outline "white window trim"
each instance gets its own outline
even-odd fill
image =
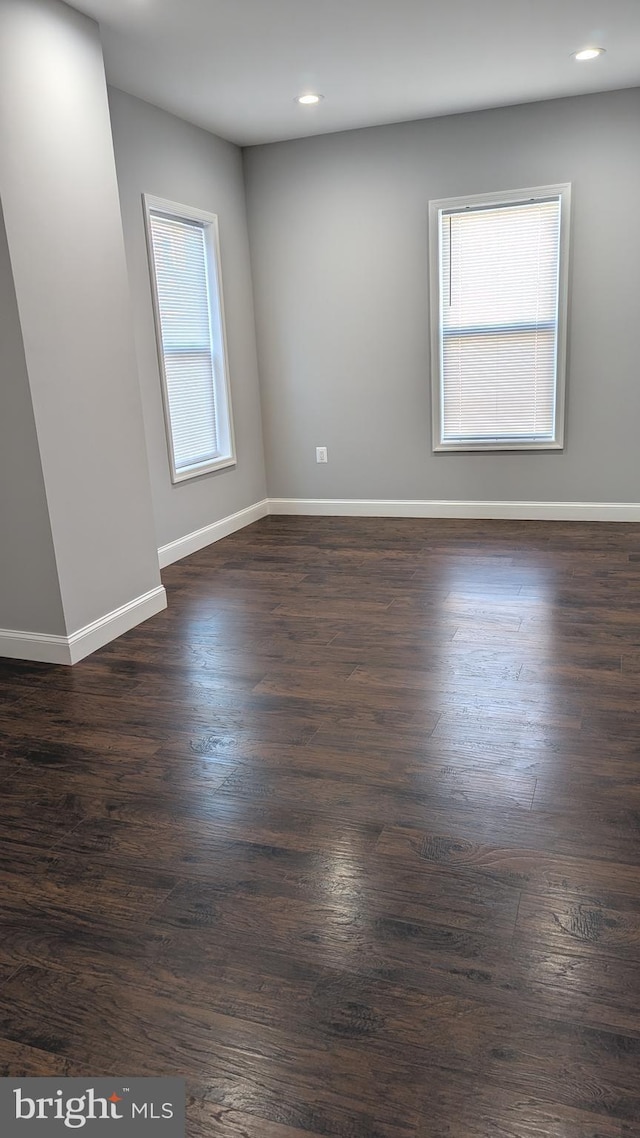
[[[172,483],[176,484],[236,465],[235,437],[232,411],[221,265],[218,219],[217,215],[192,207],[185,206],[144,192],[142,196],[157,349],[160,374],[169,463]],[[160,212],[179,220],[183,219],[201,222],[206,226],[205,246],[207,251],[209,280],[215,282],[219,306],[222,344],[223,370],[222,382],[218,379],[215,391],[216,410],[219,421],[225,425],[228,443],[223,453],[215,459],[178,471],[175,466],[173,437],[162,338],[154,252],[152,238],[150,216],[151,212]]]
[[[432,448],[434,452],[531,451],[560,450],[564,448],[568,308],[571,187],[570,183],[557,184],[497,193],[481,194],[433,200],[429,202],[429,265],[430,291]],[[554,439],[537,442],[446,442],[442,440],[442,408],[441,303],[439,224],[440,211],[476,206],[507,205],[555,196],[560,196],[560,247],[555,424]]]

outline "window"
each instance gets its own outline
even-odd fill
[[[224,324],[217,220],[216,216],[145,195],[144,203],[159,356],[172,482],[176,483],[235,463]]]
[[[501,194],[430,202],[430,224],[433,450],[560,449],[563,444],[564,392],[570,188],[569,184]]]

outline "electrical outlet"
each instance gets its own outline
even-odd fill
[[[327,463],[328,461],[327,446],[320,446],[316,448],[316,463]]]

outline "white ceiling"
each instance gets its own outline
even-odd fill
[[[72,0],[73,5],[100,21],[110,83],[243,145],[482,108],[640,85],[640,0]],[[574,63],[569,53],[589,43],[604,46],[608,54],[591,63]],[[326,97],[318,107],[304,108],[294,103],[295,96],[306,91],[319,91]]]

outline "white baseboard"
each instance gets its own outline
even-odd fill
[[[0,655],[11,658],[67,665],[75,664],[96,650],[157,613],[166,607],[166,594],[163,586],[159,586],[85,626],[69,636],[42,634],[12,630],[0,630]]]
[[[640,522],[640,503],[615,503],[508,501],[408,500],[336,499],[270,498],[269,503],[269,514],[300,515],[464,519],[491,519]]]
[[[164,567],[268,515],[287,515],[465,519],[487,519],[640,522],[640,503],[543,502],[434,500],[314,499],[293,498],[272,498],[263,500],[158,549],[160,566]],[[162,610],[167,604],[165,589],[159,586],[67,636],[0,629],[0,657],[72,665]]]
[[[269,499],[265,499],[198,530],[192,532],[167,544],[160,547],[158,551],[160,568],[164,567],[183,558],[264,517],[269,514]]]
[[[70,663],[74,664],[104,645],[117,638],[167,607],[166,589],[160,585],[80,629],[67,638],[71,657]]]
[[[28,660],[59,664],[71,664],[70,650],[67,637],[59,635],[43,634],[24,631],[0,629],[0,657],[23,660]]]

